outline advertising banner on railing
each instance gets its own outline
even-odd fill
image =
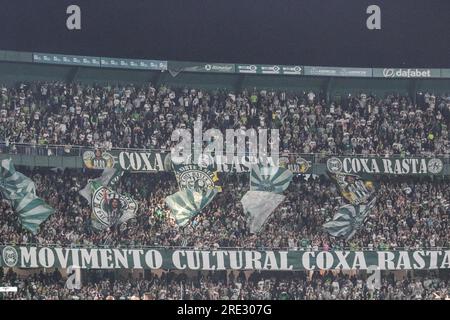
[[[122,248],[118,249],[102,248],[72,248],[50,247],[20,246],[0,246],[1,257],[0,266],[6,267],[29,268],[64,268],[99,269],[155,269],[178,270],[272,270],[276,271],[297,270],[365,270],[372,268],[380,270],[415,270],[450,269],[450,250],[421,250],[399,251],[296,251],[228,249],[206,250],[149,248]]]
[[[236,73],[257,74],[288,75],[303,75],[303,66],[297,66],[275,65],[259,65],[241,64],[237,64],[236,67]]]
[[[441,69],[441,78],[450,78],[450,69]]]
[[[349,156],[347,157],[332,157],[327,160],[327,170],[332,173],[343,173],[361,175],[424,175],[443,175],[444,161],[440,158],[430,158],[408,157],[403,158],[397,157],[385,158],[375,157]]]
[[[440,69],[415,68],[373,68],[373,77],[392,78],[438,78],[442,75]]]
[[[132,59],[112,58],[103,57],[99,60],[101,60],[101,67],[112,68],[138,69],[143,70],[167,70],[167,61],[153,60],[136,59]]]
[[[24,62],[33,62],[32,52],[25,52],[6,50],[0,50],[0,61]]]
[[[183,72],[199,72],[222,73],[235,73],[235,64],[219,63],[211,63],[191,62],[187,62],[169,61],[168,64],[169,71],[176,73]]]
[[[96,57],[87,56],[67,55],[59,54],[37,53],[33,53],[33,62],[38,63],[54,64],[65,65],[82,66],[95,67],[100,67],[100,58]]]
[[[372,77],[372,68],[362,68],[340,67],[332,67],[310,66],[304,66],[304,74],[312,76],[326,76],[349,77]]]

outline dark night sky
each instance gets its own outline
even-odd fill
[[[105,56],[197,61],[352,66],[380,67],[385,66],[402,67],[450,67],[450,0],[235,0],[77,0],[0,0],[0,49]],[[82,9],[82,31],[68,31],[65,26],[66,6],[77,3]],[[371,4],[380,5],[382,12],[382,30],[370,31],[366,29],[366,7]]]

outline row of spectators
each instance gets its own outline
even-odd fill
[[[364,93],[354,96],[350,95],[326,101],[322,93],[306,92],[293,93],[269,90],[244,90],[237,92],[222,90],[208,91],[193,88],[175,89],[163,85],[158,87],[152,85],[104,86],[57,82],[47,83],[32,82],[28,84],[22,83],[12,87],[2,87],[0,99],[0,138],[13,152],[17,143],[28,143],[39,146],[52,145],[78,145],[109,149],[113,147],[159,149],[169,150],[172,144],[170,137],[175,128],[186,128],[192,130],[194,121],[203,120],[203,129],[271,128],[280,130],[280,149],[291,153],[378,154],[450,154],[450,97],[446,95],[437,96],[431,93],[419,93],[414,102],[408,97],[393,93],[382,97]]]
[[[331,219],[339,207],[346,203],[332,181],[322,178],[305,180],[304,176],[295,176],[286,194],[286,199],[269,218],[259,233],[250,234],[240,200],[248,189],[248,174],[222,176],[223,189],[205,209],[186,226],[181,228],[176,225],[164,201],[165,197],[179,190],[173,173],[143,174],[125,174],[120,180],[117,191],[123,194],[128,194],[138,202],[139,209],[136,217],[119,227],[104,231],[96,231],[91,226],[91,205],[77,193],[87,184],[87,179],[95,177],[90,171],[36,169],[31,171],[18,168],[36,183],[38,194],[57,211],[40,225],[40,230],[35,236],[21,228],[18,220],[7,201],[0,202],[0,238],[3,243],[25,244],[30,243],[68,245],[77,244],[81,245],[174,246],[189,246],[197,248],[211,248],[224,247],[313,249],[322,248],[364,248],[377,249],[450,247],[449,219],[450,185],[447,180],[433,180],[426,178],[419,180],[389,180],[385,178],[377,182],[377,203],[364,225],[350,240],[332,237],[322,229],[322,225]]]
[[[184,274],[164,273],[160,276],[152,275],[144,279],[121,279],[104,273],[93,276],[82,277],[82,283],[79,289],[69,289],[58,271],[47,274],[41,273],[21,279],[10,269],[0,282],[4,286],[18,286],[18,292],[3,294],[3,299],[52,300],[176,300],[182,299],[187,300],[450,300],[450,284],[447,276],[439,277],[429,273],[423,277],[395,279],[393,274],[383,274],[378,281],[369,280],[367,275],[349,275],[329,272],[325,273],[316,272],[308,274],[304,272],[282,272],[262,273],[254,272],[247,278],[242,272],[238,275],[231,273],[227,276],[225,272],[205,274],[199,273],[194,277]]]

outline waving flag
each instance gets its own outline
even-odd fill
[[[256,165],[251,165],[250,182],[250,190],[255,191],[265,191],[280,194],[288,188],[293,176],[292,172],[290,170],[280,167],[263,167]]]
[[[243,207],[244,212],[249,214],[248,224],[251,233],[259,232],[261,228],[267,219],[273,211],[277,208],[280,203],[284,200],[285,196],[278,194],[270,192],[262,191],[248,191],[241,200]]]
[[[105,229],[112,226],[119,225],[135,217],[137,212],[138,206],[135,200],[128,196],[120,194],[108,187],[103,186],[99,182],[96,181],[90,182],[93,193],[91,203],[92,208],[91,219],[93,227],[100,230]]]
[[[362,204],[369,202],[375,192],[374,182],[370,181],[364,181],[357,175],[341,173],[329,173],[331,177],[336,183],[343,197],[351,203],[355,205]]]
[[[35,194],[35,190],[36,188],[34,183],[32,180],[21,173],[16,171],[11,159],[5,159],[1,161],[1,168],[0,183],[4,196],[9,199],[13,199],[17,197],[21,197],[21,194],[26,193],[30,193]]]
[[[278,167],[264,167],[257,165],[252,165],[250,173],[250,191],[247,192],[241,200],[244,210],[248,215],[248,222],[249,228],[252,233],[260,231],[262,226],[271,214],[284,199],[286,197],[281,194],[288,188],[293,176],[292,172],[286,168]]]
[[[79,192],[91,205],[92,210],[91,217],[92,226],[98,230],[103,230],[113,226],[119,225],[135,217],[138,209],[138,206],[135,200],[128,196],[120,194],[113,190],[114,187],[123,174],[123,170],[118,170],[114,168],[106,168],[100,177],[95,179],[89,180],[87,185],[81,190]]]
[[[194,192],[198,192],[205,193],[211,189],[215,189],[219,192],[223,191],[222,190],[217,172],[213,170],[212,165],[203,164],[202,166],[198,164],[178,164],[172,163],[173,170],[180,190],[184,190],[188,189]]]
[[[101,186],[105,186],[114,187],[115,185],[123,174],[123,170],[118,170],[114,168],[107,168],[105,169],[104,169],[101,176],[95,179],[93,179],[89,180],[87,185],[81,190],[79,192],[80,196],[81,195],[89,202],[91,201],[93,192],[93,188],[91,187],[91,183],[97,183],[101,185]]]
[[[36,196],[36,188],[34,183],[32,180],[21,173],[16,171],[10,158],[1,161],[0,171],[0,191],[5,198],[11,201],[11,204],[14,211],[19,217],[22,226],[34,234],[37,233],[39,225],[49,217],[55,210],[44,202],[45,201]]]
[[[179,226],[185,226],[189,222],[191,218],[198,214],[201,210],[209,204],[217,193],[217,190],[213,189],[208,190],[204,193],[200,192],[196,192],[189,189],[186,189],[169,196],[165,200],[166,204],[170,207],[172,214],[175,218],[176,222]]]
[[[373,198],[369,204],[365,205],[351,205],[351,204],[340,207],[338,211],[334,216],[332,220],[324,224],[323,227],[330,235],[337,237],[342,236],[349,240],[358,230],[362,225],[370,211],[371,211],[375,204],[376,198]]]
[[[19,216],[22,226],[30,231],[34,234],[36,234],[38,230],[38,226],[50,216],[55,210],[47,204],[46,205],[45,201],[31,193],[26,193],[22,198],[18,198],[13,200],[13,206],[14,210]]]

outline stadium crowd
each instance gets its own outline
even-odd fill
[[[349,275],[341,272],[337,273],[328,272],[324,273],[316,272],[309,274],[302,272],[253,272],[247,278],[244,272],[227,274],[223,272],[199,273],[193,277],[185,274],[164,273],[160,276],[152,274],[145,279],[119,278],[113,275],[95,273],[83,278],[80,288],[74,289],[68,289],[66,282],[58,271],[47,273],[40,272],[25,278],[20,278],[10,269],[0,280],[3,285],[18,287],[18,293],[4,293],[2,299],[53,300],[176,300],[182,299],[187,300],[450,300],[450,287],[448,277],[434,275],[430,273],[424,277],[413,277],[408,276],[397,280],[392,273],[382,275],[379,282],[375,281],[368,281],[367,275]]]
[[[397,94],[377,97],[368,93],[338,97],[327,103],[323,94],[316,92],[291,93],[282,91],[260,90],[244,90],[237,92],[223,90],[207,91],[193,88],[175,89],[164,86],[141,85],[115,86],[83,85],[75,83],[51,82],[33,82],[28,84],[22,83],[12,87],[2,86],[0,100],[0,140],[10,152],[16,152],[16,144],[29,143],[36,146],[57,145],[98,147],[108,149],[113,147],[159,149],[170,149],[172,131],[176,128],[192,129],[194,120],[203,120],[203,130],[210,128],[226,129],[231,128],[276,128],[280,130],[280,149],[292,153],[329,153],[338,154],[347,153],[370,154],[450,154],[449,124],[450,118],[450,99],[448,95],[437,96],[427,92],[418,94],[415,103],[408,97]]]
[[[121,179],[117,189],[119,193],[128,194],[138,202],[139,209],[136,217],[119,227],[97,232],[91,226],[91,208],[89,203],[77,193],[86,185],[88,179],[96,177],[89,171],[35,169],[31,171],[18,169],[35,181],[38,194],[57,211],[40,225],[40,230],[35,236],[23,229],[7,201],[1,201],[0,218],[0,238],[3,243],[25,244],[30,243],[68,245],[77,244],[81,245],[176,246],[188,246],[198,248],[211,248],[224,247],[314,249],[321,248],[362,248],[377,249],[450,247],[449,219],[450,186],[446,180],[435,181],[424,178],[419,181],[384,179],[378,182],[376,205],[359,231],[349,240],[332,237],[322,229],[322,225],[332,218],[337,209],[345,202],[333,182],[324,178],[304,180],[304,176],[295,176],[288,190],[284,201],[269,218],[260,233],[250,234],[240,200],[248,188],[248,174],[237,174],[224,176],[222,181],[223,189],[207,207],[186,226],[181,228],[176,225],[164,201],[165,197],[179,190],[173,173],[143,174],[125,174]]]

